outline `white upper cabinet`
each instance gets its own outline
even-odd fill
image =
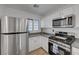
[[[47,16],[41,20],[41,27],[46,28],[52,28],[52,20],[58,17],[60,17],[60,14],[57,12],[53,14]]]
[[[41,23],[41,28],[44,28],[45,26],[44,20],[42,18]]]
[[[73,10],[74,12],[73,7],[69,8],[67,8],[62,10],[62,17],[65,16],[67,16],[71,14],[75,14],[73,12]]]
[[[76,27],[75,25],[76,29],[78,27],[79,29],[79,5],[78,5],[74,7],[74,11],[73,11],[75,15],[75,23]]]

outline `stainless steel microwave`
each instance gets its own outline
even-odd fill
[[[56,19],[55,19],[52,21],[53,27],[57,28],[64,27],[70,27],[70,28],[75,26],[75,17],[73,16],[67,16],[67,17]]]

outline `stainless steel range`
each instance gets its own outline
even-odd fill
[[[72,43],[74,42],[75,38],[75,36],[70,35],[69,36],[67,32],[58,32],[57,34],[56,32],[54,36],[50,36],[49,39],[49,44],[48,42],[49,48],[49,54],[52,55],[71,55],[72,53]]]

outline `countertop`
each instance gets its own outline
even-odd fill
[[[49,35],[53,35],[52,34],[44,33],[31,33],[33,34],[29,34],[29,38],[39,36],[43,36],[47,38],[51,36]]]
[[[79,50],[79,38],[76,38],[72,45],[72,47],[78,48]]]
[[[39,36],[43,36],[47,38],[51,36],[52,35],[54,34],[42,33],[32,33],[34,34],[29,34],[29,38]],[[79,50],[79,38],[76,38],[74,42],[72,43],[72,47],[78,48]]]

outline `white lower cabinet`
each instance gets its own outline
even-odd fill
[[[72,47],[72,55],[79,55],[79,49],[74,47]]]
[[[40,36],[35,36],[37,37],[33,37],[29,38],[29,52],[30,52],[36,49],[41,47],[41,40]]]
[[[48,52],[48,38],[41,36],[41,45],[43,49],[47,52]]]
[[[37,36],[33,37],[30,37],[29,40],[29,52],[30,52],[41,47],[47,52],[48,52],[48,38],[41,36]]]

